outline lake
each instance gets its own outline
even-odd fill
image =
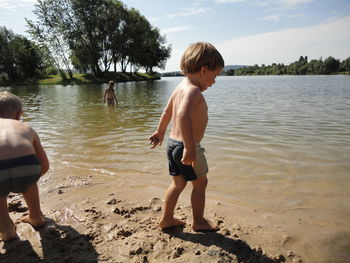
[[[209,121],[206,134],[202,143],[205,148],[209,166],[209,184],[208,197],[213,200],[280,213],[295,213],[308,215],[311,221],[329,228],[350,229],[350,76],[344,76],[229,76],[217,78],[217,83],[203,93],[207,101],[209,109]],[[57,177],[71,175],[97,175],[108,181],[116,177],[140,188],[152,187],[164,191],[170,180],[168,176],[164,145],[156,150],[150,150],[147,139],[155,129],[162,111],[171,93],[182,78],[174,77],[151,82],[118,83],[116,93],[120,107],[116,108],[104,105],[102,99],[105,85],[40,86],[24,87],[1,87],[0,90],[9,90],[22,98],[25,112],[23,121],[30,123],[39,134],[50,159],[53,172]]]

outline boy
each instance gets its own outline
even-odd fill
[[[41,211],[37,182],[41,176],[47,172],[49,168],[49,163],[47,157],[36,132],[28,125],[19,121],[22,114],[22,105],[20,99],[12,93],[6,91],[0,93],[0,238],[4,241],[9,241],[17,238],[15,226],[9,215],[7,204],[7,195],[11,192],[22,193],[29,210],[29,215],[23,218],[22,221],[30,224],[34,227],[39,227],[45,225],[44,217]]]
[[[205,192],[208,180],[207,175],[208,169],[206,159],[204,155],[204,149],[199,145],[204,135],[208,119],[207,105],[202,92],[215,83],[215,79],[221,72],[224,66],[224,61],[222,57],[215,47],[209,43],[203,42],[191,44],[182,56],[180,67],[185,77],[173,92],[161,116],[157,130],[149,139],[153,148],[162,143],[166,129],[170,121],[172,121],[172,125],[167,147],[167,152],[169,164],[169,172],[173,180],[165,194],[164,213],[160,226],[162,230],[176,226],[182,226],[186,223],[174,217],[174,211],[178,198],[188,181],[192,182],[193,188],[191,196],[191,200],[193,215],[193,222],[192,227],[194,231],[216,231],[220,229],[211,222],[204,218],[205,196]]]
[[[115,105],[115,102],[118,107],[118,102],[115,94],[113,86],[114,86],[114,82],[112,81],[111,80],[108,84],[108,85],[104,92],[104,102],[105,104],[107,100],[107,105]]]

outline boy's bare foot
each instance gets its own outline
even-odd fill
[[[5,242],[6,242],[17,239],[18,237],[16,232],[16,228],[14,224],[12,222],[12,226],[10,226],[8,227],[8,231],[2,232],[0,232],[0,238]]]
[[[187,224],[183,221],[175,218],[170,219],[172,220],[166,220],[165,222],[164,218],[159,224],[159,225],[163,231],[164,230],[165,230],[169,228],[181,226],[180,227],[186,226],[184,225]]]
[[[21,219],[22,222],[31,224],[34,228],[39,228],[45,225],[45,219],[43,215],[38,218],[34,218],[36,219],[29,217],[29,215],[25,216]]]
[[[219,230],[220,229],[217,225],[210,221],[205,219],[202,220],[204,221],[197,223],[193,223],[192,229],[196,232],[215,232]]]

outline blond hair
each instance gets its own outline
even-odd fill
[[[21,112],[22,112],[22,104],[20,98],[10,92],[6,91],[2,91],[4,92],[0,92],[0,117],[3,118],[11,118],[11,116],[12,116]]]
[[[109,81],[108,86],[109,88],[114,86],[114,81],[110,80],[112,81]]]
[[[181,72],[185,75],[189,73],[195,73],[199,71],[203,66],[207,66],[209,70],[213,71],[221,67],[222,69],[224,66],[224,62],[223,58],[217,49],[211,44],[207,42],[196,42],[198,43],[191,44],[186,50],[183,55],[181,59],[180,66]]]

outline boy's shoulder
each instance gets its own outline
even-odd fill
[[[184,80],[180,82],[176,89],[177,89],[185,91],[200,91],[200,87],[196,85],[190,81],[186,79],[184,79]]]
[[[35,130],[28,124],[15,119],[12,119],[0,118],[0,130],[9,129],[14,129],[18,128],[23,130],[27,130],[31,132]]]

